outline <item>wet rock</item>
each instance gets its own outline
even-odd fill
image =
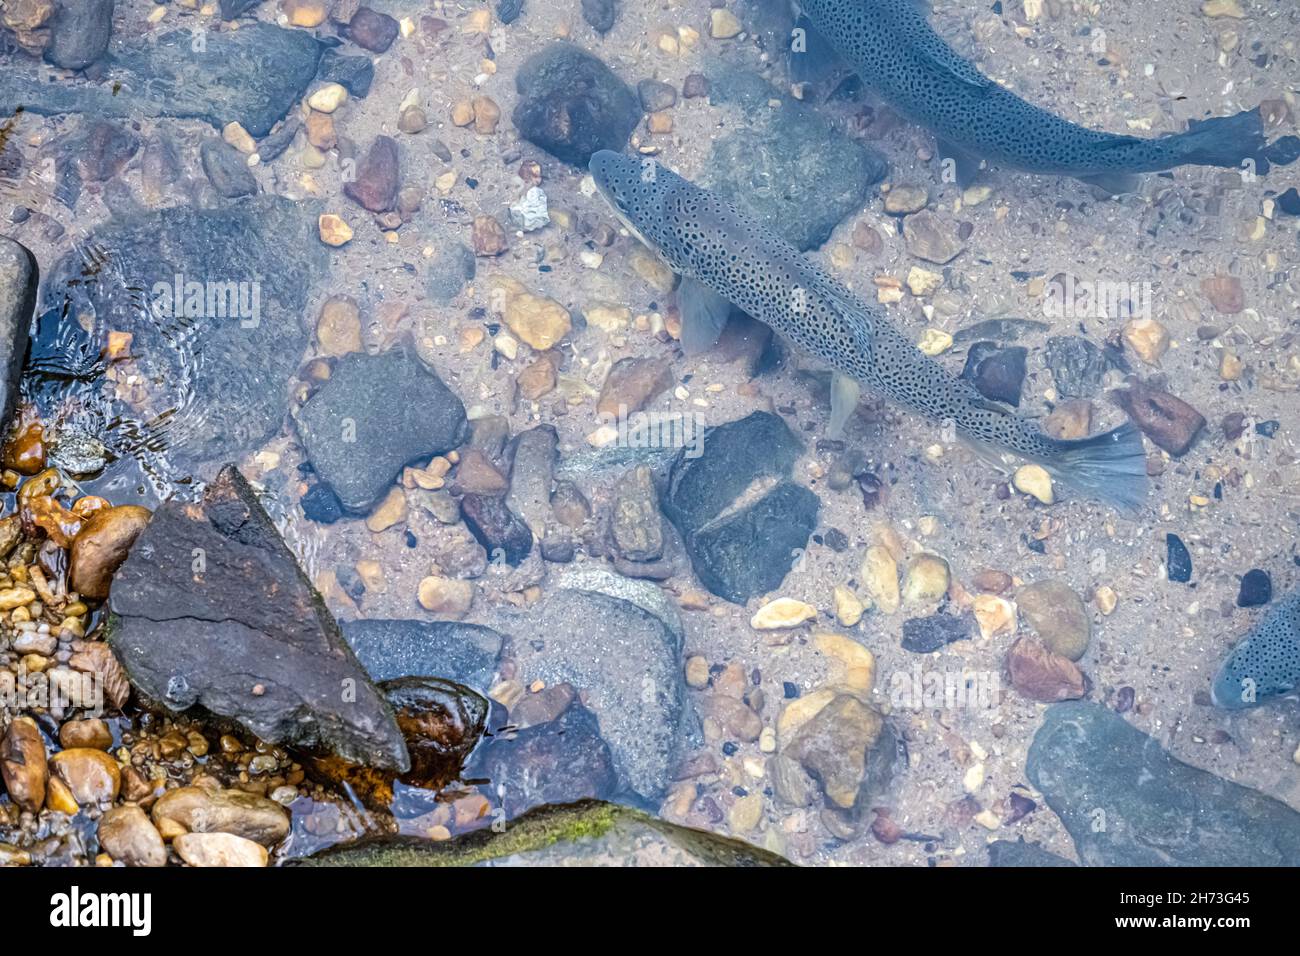
[[[97,119],[84,121],[73,133],[58,141],[57,168],[73,171],[82,183],[103,183],[112,180],[120,174],[140,147],[140,138],[123,124]],[[69,207],[75,204],[79,189],[70,193],[61,193],[61,197]],[[57,188],[61,191],[70,188],[65,179]]]
[[[509,508],[504,497],[467,494],[461,500],[461,513],[468,529],[487,552],[489,561],[493,563],[504,563],[517,568],[532,550],[533,534],[529,527]]]
[[[1259,569],[1252,569],[1242,577],[1236,602],[1237,607],[1253,607],[1265,605],[1272,599],[1272,588],[1270,576],[1266,571]]]
[[[84,719],[66,721],[59,727],[59,742],[66,749],[81,747],[89,747],[94,749],[107,750],[113,745],[113,735],[106,722],[99,718],[88,718]]]
[[[662,556],[664,549],[664,537],[655,489],[649,468],[641,466],[628,473],[615,488],[610,523],[611,544],[618,555],[630,561],[653,561]]]
[[[336,493],[326,484],[315,484],[304,495],[300,502],[304,515],[309,519],[324,524],[331,524],[341,519],[345,513],[342,504]]]
[[[393,209],[401,183],[399,144],[391,137],[380,135],[375,138],[365,155],[357,165],[354,179],[344,184],[344,194],[371,212],[381,212]]]
[[[69,578],[72,588],[82,596],[101,600],[107,597],[113,575],[126,557],[133,543],[149,522],[152,513],[144,507],[132,505],[121,505],[96,511],[83,525],[72,542],[69,564]]]
[[[742,841],[672,824],[640,811],[597,801],[583,801],[571,804],[540,807],[506,826],[499,834],[488,829],[440,843],[408,838],[387,838],[329,849],[300,864],[316,866],[412,867],[417,866],[721,866],[789,866],[783,858]]]
[[[190,866],[226,868],[237,867],[257,868],[268,866],[268,852],[261,845],[233,834],[221,832],[206,833],[188,833],[180,835],[173,841],[173,845],[180,857]]]
[[[1044,357],[1046,365],[1051,370],[1058,394],[1064,397],[1077,398],[1090,398],[1095,396],[1100,389],[1104,375],[1113,368],[1122,368],[1110,350],[1103,350],[1086,339],[1076,336],[1048,338]]]
[[[358,9],[349,23],[346,31],[348,38],[361,47],[376,53],[383,53],[389,48],[397,37],[399,32],[399,25],[397,19],[364,6]]]
[[[705,432],[701,456],[691,457],[689,447],[680,450],[670,469],[662,510],[682,535],[695,572],[708,590],[736,604],[778,588],[816,526],[820,502],[812,492],[788,480],[802,445],[780,418],[761,412]],[[761,492],[740,500],[756,481]]]
[[[463,451],[457,464],[454,486],[456,493],[470,493],[482,495],[504,495],[509,486],[507,479],[491,462],[484,453],[474,447]]]
[[[290,827],[289,816],[279,804],[262,796],[236,789],[209,789],[197,786],[185,786],[166,791],[153,805],[151,812],[153,822],[160,827],[167,823],[175,824],[190,832],[228,832],[270,848],[287,837]]]
[[[1193,565],[1190,553],[1180,537],[1173,533],[1167,533],[1166,538],[1166,564],[1168,580],[1179,583],[1188,583],[1191,578]]]
[[[153,39],[131,39],[113,44],[107,82],[76,81],[49,84],[40,65],[12,60],[0,74],[0,102],[23,104],[26,109],[41,115],[79,113],[106,118],[166,117],[203,120],[218,128],[234,120],[256,138],[268,134],[301,96],[316,73],[322,47],[308,31],[285,29],[266,22],[249,22],[236,31],[206,31],[204,55],[196,57],[190,29],[175,30]]]
[[[459,778],[464,761],[477,744],[485,729],[489,706],[487,699],[460,684],[436,677],[408,676],[382,682],[379,686],[393,710],[411,756],[411,769],[401,777],[403,782],[426,789],[439,790]]]
[[[558,302],[553,299],[532,293],[516,280],[502,276],[495,280],[492,294],[502,293],[504,298],[502,304],[502,317],[512,333],[531,348],[541,351],[550,349],[570,333],[572,322],[569,312]]]
[[[542,425],[524,431],[511,440],[508,449],[510,487],[506,502],[512,512],[520,516],[536,537],[543,536],[547,527],[551,522],[551,497],[554,469],[558,454],[558,434],[552,425]]]
[[[1300,813],[1269,797],[1178,761],[1157,742],[1102,706],[1072,702],[1050,708],[1028,751],[1026,776],[1060,818],[1073,839],[1081,863],[1091,866],[1294,866],[1300,863]]]
[[[965,247],[956,230],[950,223],[927,210],[907,217],[904,221],[904,236],[908,252],[912,255],[932,263],[945,264],[953,260]]]
[[[887,784],[887,780],[872,775],[871,750],[893,748],[893,738],[879,713],[852,694],[837,695],[799,727],[788,742],[782,742],[781,753],[797,761],[812,778],[818,781],[829,804],[844,809],[854,808],[864,792],[869,799]]]
[[[657,112],[670,108],[676,104],[677,98],[676,89],[671,85],[658,80],[646,79],[639,82],[637,86],[637,92],[643,109],[647,112]]]
[[[497,736],[475,756],[465,774],[471,778],[488,780],[501,796],[502,805],[508,818],[514,818],[538,806],[613,795],[618,789],[618,779],[609,747],[600,736],[598,723],[591,711],[574,701],[554,720],[526,727],[510,736]],[[517,723],[516,713],[511,710],[511,722]]]
[[[242,153],[216,138],[209,138],[200,146],[200,158],[205,173],[214,188],[222,197],[233,198],[255,194],[258,189],[257,181]]]
[[[0,237],[0,423],[10,423],[15,408],[21,372],[28,345],[30,323],[37,296],[39,272],[35,258],[23,245],[5,237]]]
[[[425,287],[427,296],[436,304],[444,305],[450,302],[476,274],[477,266],[475,253],[461,242],[451,241],[443,244],[431,262],[427,273]]]
[[[1017,346],[1002,348],[991,342],[974,342],[969,349],[962,377],[968,380],[987,398],[1018,407],[1026,371],[1027,348]]]
[[[98,827],[99,846],[115,861],[130,866],[160,867],[166,865],[167,853],[162,838],[143,810],[131,803],[109,808],[100,819]]]
[[[582,0],[581,7],[583,18],[593,29],[602,34],[608,32],[613,26],[617,18],[618,10],[617,0]]]
[[[342,623],[343,633],[358,659],[373,681],[381,681],[410,676],[441,677],[476,688],[488,688],[496,671],[503,643],[502,635],[488,627],[452,621],[393,620],[358,620]]]
[[[1026,842],[1023,837],[1017,840],[995,840],[988,844],[989,867],[1068,867],[1076,865],[1065,858],[1044,849],[1038,843]]]
[[[515,81],[520,101],[513,114],[513,121],[521,136],[566,162],[584,169],[593,153],[604,148],[622,152],[642,114],[638,101],[632,90],[599,59],[571,44],[556,42],[530,57],[520,68]]]
[[[1015,595],[1019,611],[1048,649],[1073,661],[1078,661],[1087,650],[1091,636],[1091,620],[1079,595],[1062,581],[1050,579],[1025,586]]]
[[[390,709],[368,679],[320,598],[303,573],[244,478],[229,465],[207,489],[199,507],[169,502],[160,507],[119,570],[110,599],[109,640],[137,690],[159,707],[182,712],[197,704],[216,715],[233,718],[264,741],[332,752],[355,763],[406,770],[410,761]]]
[[[121,783],[121,772],[116,760],[102,751],[83,748],[60,751],[51,757],[49,763],[52,773],[65,786],[72,799],[80,806],[92,806],[113,801],[118,795]]]
[[[889,165],[882,155],[845,135],[811,107],[779,92],[759,76],[730,65],[721,65],[711,75],[711,99],[713,103],[736,106],[749,124],[715,140],[707,168],[711,170],[710,186],[803,251],[822,245],[841,221],[865,206],[872,186],[884,178]],[[780,109],[772,109],[768,101],[780,99]]]
[[[636,596],[644,605],[605,593],[563,587],[551,593],[542,603],[508,618],[506,630],[513,635],[518,674],[526,683],[539,679],[549,685],[566,682],[578,689],[599,723],[601,737],[609,744],[621,785],[650,801],[664,794],[681,746],[685,708],[685,691],[680,660],[681,635],[660,615],[674,613],[664,608],[647,609],[663,599],[657,587],[606,575],[623,593]],[[601,653],[591,653],[598,640]]]
[[[1076,664],[1069,659],[1051,651],[1038,638],[1025,636],[1016,640],[1007,653],[1004,665],[1012,685],[1022,694],[1030,699],[1049,703],[1083,697],[1087,690],[1086,680]]]
[[[697,98],[710,95],[711,89],[711,83],[705,75],[698,73],[691,73],[686,76],[683,82],[682,94],[684,98]]]
[[[96,62],[106,51],[112,31],[114,0],[58,0],[50,26],[50,39],[44,54],[47,61],[64,69],[81,70]]]
[[[604,383],[597,405],[597,413],[612,418],[617,418],[642,409],[656,397],[672,386],[673,378],[670,362],[661,359],[626,357],[615,363]]]
[[[310,282],[326,270],[309,205],[266,195],[212,210],[180,206],[115,220],[90,233],[87,241],[108,252],[112,265],[86,274],[87,265],[80,251],[69,252],[51,271],[40,313],[58,315],[64,310],[98,317],[93,333],[77,345],[97,355],[111,331],[131,333],[136,374],[151,384],[146,412],[115,398],[105,415],[121,431],[111,436],[133,449],[154,441],[167,448],[167,458],[186,484],[202,464],[242,455],[281,431],[290,389],[310,336],[302,321]],[[150,305],[176,298],[159,294],[158,284],[179,275],[184,283],[199,282],[205,296],[200,315],[189,315],[184,290],[164,322]],[[166,462],[157,462],[159,478],[167,478]],[[179,342],[174,329],[184,326],[185,334]],[[151,423],[160,414],[166,422],[162,427]],[[202,281],[217,276],[220,288]]]
[[[956,641],[971,638],[970,619],[964,616],[959,617],[944,613],[937,613],[923,618],[914,618],[904,621],[902,629],[903,635],[901,645],[904,649],[916,653],[932,653]]]
[[[1189,404],[1165,391],[1135,382],[1127,389],[1110,393],[1115,402],[1154,443],[1175,457],[1185,454],[1206,424],[1206,419]]]
[[[263,0],[220,0],[219,7],[221,18],[227,21],[234,20],[254,10]]]
[[[44,742],[37,724],[31,717],[20,716],[13,719],[0,741],[0,778],[11,801],[21,809],[34,813],[38,813],[45,802],[49,770]]]
[[[1201,282],[1201,290],[1214,308],[1219,312],[1230,315],[1239,314],[1245,307],[1245,298],[1241,280],[1234,276],[1219,275],[1205,278]]]
[[[316,79],[322,83],[337,83],[343,86],[352,97],[363,98],[367,96],[373,81],[374,65],[371,59],[363,55],[340,54],[336,49],[326,49],[321,56]]]
[[[352,353],[340,359],[330,379],[306,403],[297,414],[298,431],[314,469],[351,513],[364,513],[384,495],[403,466],[451,450],[468,439],[464,406],[437,376],[419,361],[408,347],[398,346],[378,355]]]

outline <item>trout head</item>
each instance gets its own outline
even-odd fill
[[[666,215],[666,201],[673,191],[687,185],[686,181],[649,157],[633,157],[607,150],[594,153],[589,162],[589,168],[597,189],[626,228],[652,250],[662,253],[667,226]]]

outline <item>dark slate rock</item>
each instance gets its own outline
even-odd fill
[[[1167,553],[1166,563],[1168,578],[1171,582],[1186,583],[1190,581],[1193,569],[1191,556],[1186,546],[1178,535],[1169,532],[1166,537]]]
[[[988,845],[989,867],[1072,867],[1076,865],[1065,858],[1046,850],[1036,843],[1025,841],[1023,837],[1015,841],[1009,840],[995,840]]]
[[[278,158],[292,143],[294,138],[303,125],[297,117],[291,116],[282,123],[279,128],[258,142],[257,151],[260,161],[266,163]]]
[[[686,714],[680,633],[652,609],[654,600],[662,600],[657,587],[608,575],[633,594],[651,593],[644,604],[596,591],[559,588],[525,611],[509,612],[503,629],[511,634],[518,675],[527,683],[540,678],[549,686],[567,682],[580,692],[585,703],[596,715],[602,737],[610,747],[621,787],[649,801],[657,801],[666,791],[679,755]]]
[[[194,35],[188,30],[176,30],[152,40],[132,39],[111,41],[101,80],[47,83],[43,67],[13,57],[0,72],[0,102],[42,115],[81,113],[107,118],[171,117],[201,119],[218,128],[237,120],[253,137],[265,136],[302,95],[316,73],[322,47],[308,31],[285,29],[259,20],[229,32],[207,31],[203,51],[192,49]]]
[[[1251,569],[1242,578],[1236,603],[1238,607],[1250,607],[1261,606],[1268,603],[1272,596],[1272,588],[1270,576],[1267,572],[1261,569]]]
[[[362,665],[373,680],[380,681],[409,676],[443,677],[475,688],[488,688],[495,673],[503,642],[502,635],[488,627],[453,621],[431,621],[391,619],[349,621],[342,624],[343,633]]]
[[[901,646],[906,650],[918,653],[932,653],[955,641],[967,639],[971,636],[970,618],[964,616],[958,617],[944,613],[937,613],[928,617],[907,619],[904,623]]]
[[[380,499],[405,465],[448,451],[463,443],[468,436],[463,403],[406,347],[400,346],[376,356],[354,352],[340,359],[331,378],[304,405],[296,417],[299,434],[315,472],[333,489],[348,512],[362,514]]]
[[[618,791],[618,779],[610,749],[600,735],[599,724],[591,711],[575,701],[555,720],[525,728],[511,735],[496,736],[475,754],[466,770],[466,777],[488,781],[493,790],[502,794],[502,805],[508,818],[513,818],[537,806],[566,803],[586,798],[599,798],[613,796]]]
[[[123,124],[88,118],[71,133],[57,142],[56,173],[60,180],[56,189],[66,190],[69,185],[63,175],[65,169],[72,171],[81,182],[106,182],[117,176],[140,148],[140,138]],[[70,208],[74,207],[79,190],[61,193],[57,196]]]
[[[706,431],[703,437],[703,454],[692,459],[684,447],[672,463],[661,506],[684,540],[694,571],[709,591],[737,604],[773,590],[783,581],[817,524],[819,500],[811,491],[788,480],[803,445],[779,417],[762,412]],[[759,478],[774,479],[772,487],[756,500],[733,507],[738,497]]]
[[[530,57],[520,68],[515,81],[520,100],[513,114],[513,121],[521,136],[566,162],[584,169],[593,153],[602,149],[623,151],[642,113],[635,93],[599,59],[570,43],[556,42]]]
[[[1280,421],[1276,420],[1268,420],[1255,423],[1255,432],[1267,438],[1273,438],[1277,433],[1280,428]]]
[[[992,342],[982,341],[971,344],[962,377],[970,381],[982,395],[992,400],[1018,407],[1026,371],[1027,348],[1021,346],[1001,347]]]
[[[220,0],[219,7],[222,19],[227,21],[234,20],[254,10],[263,0]]]
[[[1280,209],[1285,213],[1292,216],[1300,216],[1300,194],[1295,187],[1289,188],[1279,196],[1277,202]]]
[[[234,466],[226,466],[205,492],[200,507],[171,501],[160,506],[115,577],[110,599],[109,642],[137,690],[151,703],[177,713],[197,705],[216,715],[233,719],[262,740],[331,753],[354,763],[406,771],[411,763],[391,708],[369,680],[320,597],[300,569],[249,485]]]
[[[174,414],[155,423],[124,403],[112,402],[109,417],[116,421],[107,440],[124,457],[150,455],[159,481],[168,478],[170,465],[182,479],[202,464],[217,464],[257,448],[281,429],[289,402],[289,384],[296,374],[310,335],[302,322],[312,281],[326,270],[326,254],[318,239],[314,205],[265,195],[215,209],[178,206],[112,221],[90,233],[88,246],[98,250],[96,261],[87,261],[78,248],[56,263],[45,286],[41,314],[58,322],[60,336],[85,338],[81,348],[97,356],[110,329],[131,332],[142,377],[150,383],[154,415],[173,408]],[[186,282],[241,283],[248,317],[223,294],[215,311],[190,318],[174,308],[170,317],[160,318],[155,307],[155,285],[173,287],[177,274]],[[97,323],[90,337],[61,315],[96,315]],[[166,462],[149,449],[165,448]]]
[[[707,184],[804,251],[822,245],[842,220],[861,209],[872,192],[871,186],[885,177],[889,167],[883,155],[844,134],[810,106],[781,93],[757,75],[732,66],[722,66],[711,74],[711,102],[737,107],[744,123],[714,141],[710,163],[711,179]],[[780,98],[782,107],[773,110],[767,102]]]
[[[305,516],[311,520],[324,524],[331,524],[341,519],[345,513],[342,503],[332,489],[327,484],[319,483],[312,486],[302,498],[300,503]]]
[[[1103,706],[1081,702],[1052,705],[1032,743],[1026,761],[1026,775],[1068,829],[1082,864],[1096,866],[1300,866],[1300,814],[1277,800],[1176,760],[1155,741]]]
[[[472,250],[462,243],[452,240],[443,244],[441,250],[432,260],[427,271],[425,287],[427,295],[435,304],[446,305],[475,277],[477,260]]]
[[[648,112],[657,112],[671,107],[677,102],[677,93],[676,88],[665,82],[653,79],[644,79],[637,84],[637,92],[643,109]]]
[[[519,17],[522,12],[524,0],[498,0],[496,9],[497,15],[503,24],[510,24]]]
[[[1088,340],[1078,336],[1059,336],[1048,339],[1044,355],[1044,359],[1053,376],[1058,394],[1064,397],[1077,398],[1091,398],[1097,394],[1107,371],[1115,367],[1127,372],[1127,366],[1113,349],[1102,349]]]
[[[215,136],[204,141],[200,148],[200,158],[203,169],[214,189],[225,198],[234,198],[255,194],[258,189],[257,180],[247,164],[245,156],[233,147]]]
[[[593,29],[602,34],[608,32],[617,20],[618,8],[617,0],[581,0],[581,8],[584,19]]]
[[[44,52],[45,59],[57,66],[72,70],[81,70],[96,62],[106,51],[112,31],[114,0],[58,0],[50,26],[50,40]]]
[[[473,494],[465,494],[461,500],[461,514],[469,530],[486,551],[490,562],[495,564],[503,562],[513,567],[519,566],[532,550],[533,535],[527,524],[509,508],[504,497]]]
[[[39,275],[36,259],[27,248],[13,240],[0,236],[0,427],[7,428],[15,409],[23,365],[28,345],[33,310],[36,304]]]
[[[321,56],[317,78],[321,83],[336,82],[345,87],[350,95],[359,98],[367,96],[373,81],[374,71],[373,61],[368,56],[342,54],[333,49],[326,49]]]
[[[953,342],[956,347],[988,339],[1001,343],[1016,341],[1024,337],[1047,331],[1050,327],[1046,322],[1016,318],[997,318],[983,320],[954,333]]]

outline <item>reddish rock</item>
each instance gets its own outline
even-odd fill
[[[1082,698],[1087,690],[1086,680],[1081,670],[1066,657],[1053,653],[1038,638],[1022,637],[1013,644],[1006,656],[1005,667],[1012,684],[1021,694],[1031,699],[1047,703]]]
[[[1143,433],[1157,445],[1175,457],[1185,454],[1206,423],[1206,419],[1189,404],[1163,390],[1135,383],[1129,389],[1112,392],[1111,397],[1129,416]]]
[[[344,194],[371,212],[381,212],[393,209],[401,183],[399,147],[391,137],[381,135],[375,138],[366,154],[356,166],[354,179],[344,185]]]
[[[399,22],[393,18],[368,7],[360,7],[352,18],[347,29],[348,36],[353,42],[367,50],[378,53],[386,52],[399,34]]]

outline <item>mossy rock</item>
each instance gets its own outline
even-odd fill
[[[781,856],[737,840],[665,822],[638,810],[590,799],[570,804],[542,806],[509,823],[501,833],[482,829],[450,841],[432,842],[415,838],[383,838],[332,848],[292,865],[359,867],[625,865],[648,866],[791,866]]]

